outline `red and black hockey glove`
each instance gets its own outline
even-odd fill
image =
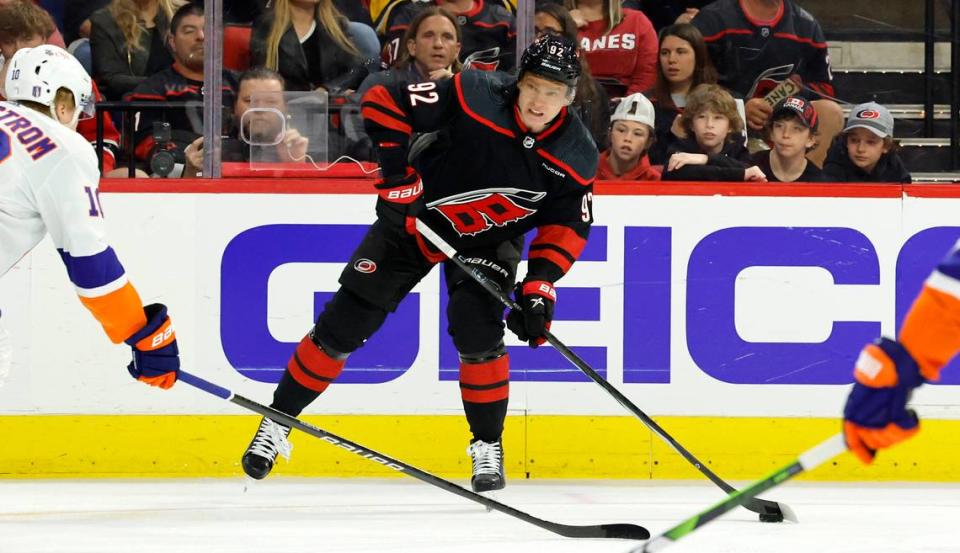
[[[863,349],[856,363],[854,374],[856,382],[847,400],[844,411],[844,432],[848,449],[866,464],[871,463],[878,449],[889,447],[914,436],[919,430],[919,421],[914,411],[905,408],[913,390],[925,381],[916,362],[907,350],[898,342],[885,338],[880,338]]]
[[[376,211],[379,218],[401,229],[405,229],[407,217],[416,217],[423,209],[423,185],[419,174],[411,167],[407,167],[404,174],[382,178],[374,183],[379,195]]]
[[[520,340],[527,341],[530,347],[536,348],[547,340],[544,335],[550,328],[557,296],[552,283],[541,280],[529,280],[516,285],[515,292],[516,301],[523,311],[512,309],[507,316],[507,326]]]
[[[145,326],[124,341],[133,348],[133,360],[128,366],[128,371],[133,378],[152,386],[168,389],[176,382],[180,367],[176,336],[165,305],[160,304],[153,304],[143,307],[148,321]]]

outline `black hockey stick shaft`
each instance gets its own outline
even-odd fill
[[[396,471],[400,472],[441,489],[559,535],[572,538],[612,538],[642,540],[650,538],[648,530],[641,526],[630,524],[570,525],[544,520],[469,490],[408,464],[344,438],[242,396],[188,372],[181,370],[179,374],[180,381],[264,416],[278,423],[301,431],[347,451]]]
[[[803,472],[812,470],[821,464],[846,450],[843,434],[837,434],[815,446],[799,456],[796,460],[726,498],[705,510],[687,519],[641,546],[632,549],[629,553],[653,553],[659,551],[716,519],[759,494],[783,483]]]
[[[641,420],[644,424],[716,485],[729,494],[738,491],[708,468],[671,436],[657,423],[599,374],[574,352],[547,330],[544,335],[547,341],[582,372],[599,385],[621,405]],[[521,307],[480,271],[466,263],[457,251],[422,221],[417,218],[416,227],[419,232],[453,262],[508,308],[521,311]],[[760,514],[762,519],[769,517],[777,521],[781,517],[796,521],[789,506],[784,509],[776,502],[755,498],[743,505],[750,510]]]

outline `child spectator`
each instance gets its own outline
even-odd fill
[[[660,172],[651,167],[647,152],[655,139],[654,135],[655,119],[654,107],[648,99],[640,92],[622,99],[611,117],[610,139],[611,143],[610,149],[602,154],[599,160],[597,180],[614,180],[653,181],[660,180]]]
[[[622,8],[619,0],[566,0],[566,5],[578,27],[581,49],[585,53],[594,77],[604,86],[611,99],[649,90],[654,85],[656,78],[657,48],[657,35],[651,23],[642,12]]]
[[[772,143],[772,149],[756,153],[754,160],[767,177],[768,182],[821,182],[825,180],[823,172],[805,157],[817,144],[818,115],[810,102],[801,97],[790,96],[782,100],[774,107],[772,115],[767,127],[768,142]]]
[[[171,66],[173,59],[165,44],[168,35],[169,23],[174,13],[184,2],[177,0],[155,0],[144,2],[133,0],[113,0],[108,7],[99,10],[90,16],[91,30],[90,38],[93,66],[93,76],[103,88],[108,100],[118,100],[132,91],[148,77]]]
[[[676,141],[686,137],[679,121],[679,117],[686,103],[687,94],[694,88],[702,84],[713,84],[717,82],[717,75],[707,52],[706,45],[700,32],[696,27],[688,23],[667,26],[660,34],[657,79],[651,97],[656,113],[657,126],[655,130],[656,140],[650,154],[651,162],[655,164],[665,163],[667,149]]]
[[[251,67],[265,66],[280,73],[286,81],[287,90],[302,91],[321,89],[331,93],[339,93],[357,89],[367,73],[362,55],[349,36],[349,23],[330,1],[284,0],[275,0],[273,7],[254,26],[251,42]]]
[[[735,100],[727,91],[718,85],[700,85],[687,96],[687,105],[681,117],[681,124],[688,137],[677,142],[668,150],[668,161],[662,176],[663,180],[715,181],[763,181],[767,177],[751,160],[742,142],[743,121],[738,113]]]
[[[874,102],[856,105],[851,111],[842,133],[831,147],[824,165],[824,172],[830,180],[838,182],[880,182],[911,183],[911,176],[897,153],[898,146],[893,138],[894,120],[889,111],[883,106]]]
[[[397,69],[409,71],[412,83],[449,78],[463,69],[458,59],[462,43],[462,32],[454,16],[446,10],[437,6],[428,6],[419,12],[410,24],[402,38],[402,51],[395,64]]]
[[[602,151],[607,145],[610,114],[610,103],[605,90],[592,76],[589,66],[581,50],[580,60],[581,66],[581,75],[578,81],[574,100],[570,107],[575,111],[590,132],[598,149]],[[578,33],[576,24],[566,9],[560,5],[552,2],[539,2],[535,8],[534,20],[537,39],[544,34],[551,33],[563,36],[574,43],[578,43]]]

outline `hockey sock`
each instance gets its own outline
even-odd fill
[[[465,413],[474,439],[489,442],[498,441],[502,434],[508,404],[509,388],[509,355],[504,355],[494,359],[478,363],[460,362],[460,387]]]
[[[311,335],[307,334],[299,344],[288,362],[287,368],[274,394],[273,407],[294,416],[298,415],[306,406],[318,397],[341,372],[347,356],[331,357],[312,340]]]

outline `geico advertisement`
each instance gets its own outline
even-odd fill
[[[595,201],[596,220],[587,246],[569,274],[560,281],[553,334],[650,414],[758,416],[834,416],[840,411],[858,349],[880,333],[893,334],[925,277],[960,234],[960,226],[950,226],[958,201],[949,199],[676,196],[598,196]],[[337,278],[373,217],[373,196],[328,194],[124,194],[103,194],[111,241],[146,302],[166,302],[176,325],[185,368],[247,396],[267,403],[292,351],[338,286]],[[16,345],[14,371],[0,393],[0,409],[7,413],[164,413],[230,413],[236,410],[182,385],[167,393],[148,389],[126,376],[127,347],[111,345],[77,300],[53,249],[46,241],[1,282],[0,307]],[[351,356],[341,377],[309,410],[316,413],[460,413],[457,354],[446,332],[447,292],[437,269],[421,282],[366,345]],[[507,335],[511,366],[511,408],[514,412],[621,415],[623,409],[550,346],[532,349]],[[914,399],[925,415],[944,418],[958,417],[960,370],[946,368],[942,385],[921,390]]]

